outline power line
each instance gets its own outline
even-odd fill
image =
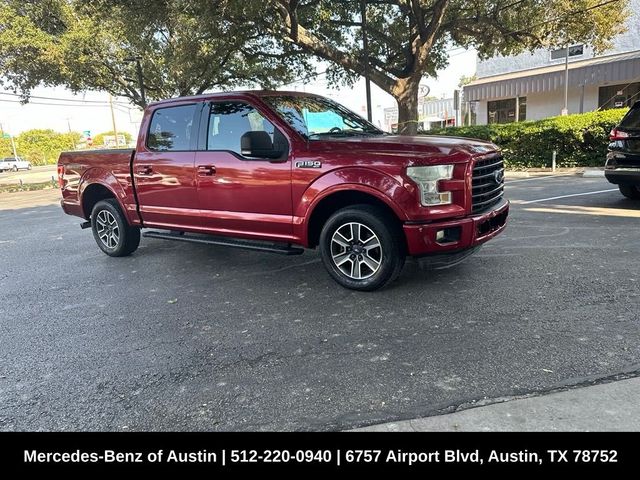
[[[64,98],[51,97],[39,96],[29,96],[29,98],[48,100],[64,101],[68,102],[89,103],[108,104],[108,102],[95,100],[86,100],[82,99]],[[0,92],[0,96],[1,95],[16,97],[21,97],[21,95],[7,92]]]
[[[29,96],[29,99],[44,100],[50,100],[62,102],[74,102],[80,104],[92,104],[90,105],[74,105],[61,103],[58,105],[68,106],[107,106],[110,104],[106,101],[92,100],[85,100],[69,98],[52,97],[40,96]],[[15,97],[20,97],[22,96],[17,94],[6,92],[0,92],[0,95]],[[114,102],[114,105],[119,105],[125,107],[129,107],[129,104],[122,103],[118,102]],[[39,103],[29,101],[28,103],[38,104]],[[23,103],[20,101],[11,101],[17,103]],[[7,101],[9,100],[4,100],[0,99],[0,101]]]

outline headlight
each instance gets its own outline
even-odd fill
[[[446,191],[441,193],[438,189],[438,180],[444,180],[451,179],[453,172],[453,165],[440,165],[436,166],[429,166],[407,167],[407,174],[419,187],[421,195],[420,201],[423,206],[429,206],[451,204],[452,200],[451,192]]]

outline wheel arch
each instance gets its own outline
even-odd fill
[[[397,225],[401,230],[402,217],[399,213],[400,209],[396,206],[388,198],[382,199],[382,193],[359,185],[351,185],[347,184],[331,190],[324,195],[311,205],[309,210],[310,214],[307,221],[306,228],[306,237],[307,245],[312,248],[318,245],[322,228],[326,222],[334,213],[343,208],[356,205],[370,205],[378,208],[384,211]]]

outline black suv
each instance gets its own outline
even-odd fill
[[[640,101],[637,101],[621,121],[619,125],[610,132],[610,143],[608,147],[607,161],[605,167],[605,176],[610,183],[617,184],[622,194],[630,199],[640,199]]]

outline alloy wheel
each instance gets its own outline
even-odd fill
[[[378,237],[370,228],[363,224],[356,222],[348,222],[336,229],[331,239],[331,257],[336,267],[346,276],[355,280],[364,280],[374,275],[380,268],[383,258],[382,246]]]
[[[115,217],[107,210],[101,210],[98,214],[96,218],[97,234],[103,244],[108,248],[112,249],[117,247],[119,240],[119,228]]]

